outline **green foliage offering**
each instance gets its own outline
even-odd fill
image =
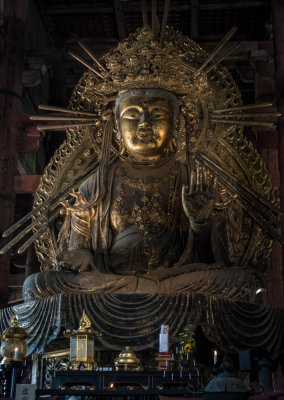
[[[196,341],[194,337],[195,333],[190,327],[187,326],[186,325],[178,335],[178,341],[179,353],[192,354],[193,354],[196,348]],[[183,352],[182,350],[183,347]]]

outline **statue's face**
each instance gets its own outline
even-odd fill
[[[135,96],[130,96],[122,100],[119,106],[119,121],[120,131],[125,145],[131,157],[139,161],[147,161],[156,160],[162,157],[169,145],[170,140],[173,134],[173,107],[168,98],[162,96],[140,95]]]

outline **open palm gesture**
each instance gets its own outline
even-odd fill
[[[205,170],[201,165],[196,165],[194,169],[191,171],[190,184],[190,189],[187,185],[183,185],[182,190],[182,203],[184,211],[186,215],[189,219],[192,224],[197,223],[201,224],[206,222],[210,219],[213,209],[215,205],[218,193],[217,188],[217,178],[212,176],[211,172]]]

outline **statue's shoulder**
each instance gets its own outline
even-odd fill
[[[96,184],[97,179],[96,179],[98,172],[98,170],[95,172],[89,177],[80,185],[79,190],[84,195],[87,200],[91,198],[92,194],[96,188],[97,185]]]
[[[97,167],[97,170],[91,175],[80,185],[79,190],[85,197],[88,200],[92,198],[98,189],[98,185],[100,181],[98,178],[99,169]],[[117,163],[116,163],[109,166],[106,171],[107,175],[105,178],[106,179],[113,175],[114,172],[117,167]]]

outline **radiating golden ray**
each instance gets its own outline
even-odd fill
[[[95,118],[80,117],[76,117],[72,116],[68,117],[58,116],[54,116],[36,115],[31,115],[30,114],[29,119],[36,121],[93,121],[94,119]]]
[[[278,208],[259,196],[259,194],[255,192],[232,176],[224,169],[212,161],[205,155],[197,152],[195,157],[214,173],[216,174],[221,183],[223,183],[229,190],[233,194],[237,193],[241,199],[245,201],[246,206],[245,209],[258,224],[270,234],[273,238],[277,240],[282,244],[284,244],[282,236],[278,234],[277,229],[273,228],[273,223],[277,226],[282,226],[281,221],[272,214],[268,214],[266,209],[265,211],[261,205],[262,203],[273,212],[275,212],[280,215],[284,213]],[[237,196],[236,201],[241,205],[239,206],[244,207],[243,203]]]
[[[17,230],[21,226],[27,222],[30,219],[34,217],[40,213],[40,215],[36,217],[32,223],[32,227],[38,224],[47,214],[45,214],[46,210],[45,209],[47,206],[49,212],[53,211],[60,203],[64,198],[68,197],[69,193],[72,188],[77,189],[80,185],[86,178],[92,174],[99,164],[99,160],[93,165],[89,167],[81,174],[72,179],[68,184],[64,186],[52,196],[49,197],[39,205],[10,227],[2,233],[2,237],[7,237]],[[1,248],[0,255],[1,253],[2,249]]]
[[[90,126],[94,126],[98,123],[96,122],[90,122],[86,123],[78,123],[64,124],[46,125],[38,125],[37,128],[39,130],[55,130],[64,128],[81,127]]]
[[[238,192],[238,195],[245,197],[247,201],[251,201],[251,197],[258,205],[257,209],[258,208],[260,212],[264,209],[263,208],[259,208],[259,204],[266,207],[278,215],[284,216],[284,212],[278,207],[274,205],[268,201],[264,198],[259,196],[260,195],[231,174],[225,169],[218,164],[212,159],[203,153],[198,152],[196,155],[197,160],[205,165],[214,173],[219,177],[223,177],[226,182],[231,182],[233,186],[234,192]],[[267,217],[272,218],[273,223],[279,226],[283,227],[281,221],[272,214]]]
[[[148,25],[148,21],[147,8],[147,0],[141,0],[141,7],[142,15],[143,25],[144,27]]]
[[[157,0],[152,0],[152,28],[154,39],[157,39],[158,28],[157,25]]]
[[[72,114],[78,115],[76,114],[87,116],[98,117],[97,114],[92,113],[78,110],[72,110],[65,108],[56,106],[44,105],[38,105],[38,107],[40,110],[53,111]]]
[[[224,37],[222,40],[216,47],[208,56],[204,61],[200,67],[198,69],[196,73],[199,74],[201,73],[206,66],[220,51],[224,46],[227,43],[237,30],[237,27],[233,27]]]
[[[195,69],[192,65],[185,63],[181,62],[180,65],[184,67],[195,74],[196,74],[197,71],[196,68]]]
[[[268,103],[261,103],[246,105],[237,106],[233,107],[229,107],[221,109],[216,109],[211,112],[213,113],[220,113],[225,112],[246,110],[251,109],[264,108],[273,106],[273,103]]]
[[[237,44],[233,46],[226,52],[217,60],[204,71],[205,73],[206,74],[207,74],[219,64],[230,55],[234,52],[240,47],[240,43],[237,43]]]
[[[99,61],[95,56],[93,53],[82,41],[79,40],[77,41],[78,43],[81,47],[92,59],[104,72],[108,71],[106,69]]]
[[[42,225],[42,227],[35,232],[18,250],[17,252],[18,254],[22,254],[31,244],[31,243],[39,237],[48,227],[48,226],[52,224],[59,215],[60,213],[59,209],[58,211],[56,211],[54,215],[50,217],[50,218],[46,223]]]
[[[54,204],[53,203],[52,208],[49,208],[44,211],[32,222],[26,227],[17,235],[11,240],[0,250],[0,254],[4,254],[8,251],[24,237],[40,222],[51,213],[51,211],[58,207],[61,203],[60,199]],[[34,212],[38,212],[38,210],[34,210]],[[4,233],[2,236],[4,237]]]
[[[215,119],[218,118],[232,118],[240,117],[244,118],[253,117],[277,117],[281,116],[281,113],[277,112],[273,112],[271,113],[234,113],[228,114],[230,113],[222,114],[214,114],[213,118]]]
[[[86,61],[81,57],[77,54],[72,51],[68,51],[68,54],[72,56],[75,59],[85,66],[91,71],[101,78],[104,79],[103,75],[96,70],[91,64]]]
[[[161,35],[160,42],[162,46],[163,44],[165,35],[165,31],[167,24],[169,12],[170,6],[170,0],[165,0],[164,5],[164,11],[162,25],[161,31]]]
[[[213,123],[221,123],[234,125],[251,126],[260,126],[273,127],[275,124],[273,122],[261,121],[243,120],[245,121],[238,120],[228,119],[216,119],[212,118],[211,121]]]

